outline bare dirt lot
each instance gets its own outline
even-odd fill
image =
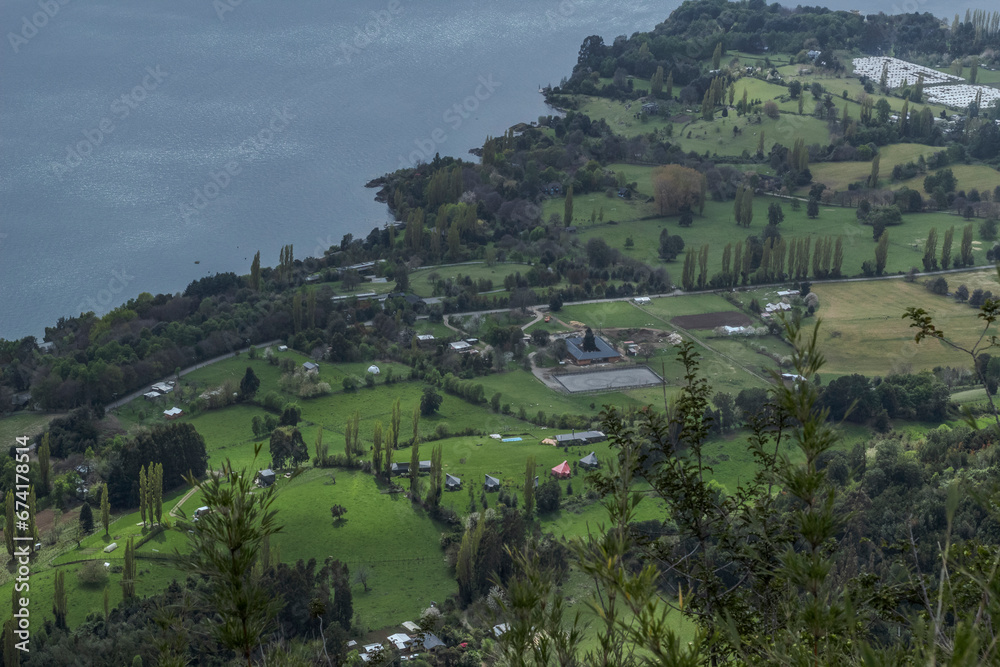
[[[721,311],[712,313],[678,316],[671,319],[671,323],[685,329],[706,330],[726,325],[731,326],[746,326],[752,324],[752,320],[745,314],[734,311]]]

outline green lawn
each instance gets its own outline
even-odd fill
[[[433,279],[456,279],[460,276],[471,278],[475,283],[484,278],[493,282],[492,289],[504,289],[504,279],[509,275],[519,272],[523,275],[531,269],[530,265],[514,263],[499,263],[491,267],[484,262],[425,267],[413,272],[409,277],[411,292],[423,297],[435,296],[433,292]]]

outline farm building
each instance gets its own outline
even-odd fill
[[[319,370],[318,364],[311,362],[306,362],[302,364],[303,371],[304,369],[306,373],[313,374],[318,374]]]
[[[171,420],[175,419],[182,415],[183,415],[183,410],[175,406],[167,410],[164,410],[163,413],[166,419]]]
[[[597,351],[587,351],[583,350],[584,336],[569,337],[565,339],[569,360],[576,365],[588,365],[595,363],[617,362],[622,360],[620,353],[600,337],[595,335],[594,340]]]
[[[391,464],[391,475],[405,475],[409,474],[409,462],[395,462]]]
[[[151,389],[161,394],[165,394],[173,391],[173,383],[169,382],[161,382],[152,385]]]
[[[579,460],[579,464],[582,468],[590,470],[598,468],[600,464],[595,452],[592,451],[589,455]]]
[[[575,432],[568,434],[559,434],[554,437],[559,445],[567,445],[588,444],[605,441],[607,437],[602,431],[587,431]]]
[[[484,488],[487,491],[499,491],[500,487],[500,480],[487,474],[485,475]]]
[[[276,476],[273,470],[269,469],[259,470],[256,481],[260,487],[267,487],[271,485],[275,482]]]
[[[450,491],[455,490],[461,489],[462,484],[462,480],[459,478],[446,473],[445,478],[445,489]]]
[[[552,468],[551,472],[553,476],[559,479],[567,479],[571,477],[571,469],[567,461],[564,460],[561,464]]]

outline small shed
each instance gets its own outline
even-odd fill
[[[154,400],[162,395],[158,392],[154,391],[150,391],[143,394],[144,398],[148,400]]]
[[[599,467],[599,461],[596,456],[595,452],[592,451],[590,454],[583,458],[579,462],[580,466],[588,470],[595,469]]]
[[[313,374],[318,374],[319,370],[318,364],[311,362],[306,362],[302,364],[302,366],[306,373]]]
[[[409,474],[409,462],[393,462],[390,469],[392,475],[405,475]]]
[[[568,479],[571,475],[571,469],[567,461],[563,461],[562,463],[557,466],[552,468],[551,471],[553,476],[559,479]]]
[[[499,491],[500,487],[500,480],[487,474],[485,476],[484,487],[485,491]]]
[[[275,473],[270,469],[259,470],[256,481],[262,487],[267,487],[273,484],[276,478]]]
[[[397,650],[404,651],[408,649],[414,641],[410,636],[404,633],[395,633],[387,638],[389,642],[395,646]]]
[[[451,475],[446,473],[445,478],[445,488],[450,491],[455,490],[461,489],[462,481],[460,478]]]
[[[418,472],[423,473],[431,473],[432,469],[432,463],[429,459],[424,461],[419,461],[419,467]]]
[[[166,419],[171,420],[175,419],[182,415],[183,415],[183,410],[175,406],[167,410],[164,410],[163,413]]]

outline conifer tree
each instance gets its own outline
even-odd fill
[[[259,291],[261,278],[260,259],[260,253],[259,249],[256,253],[252,262],[250,273],[250,287],[255,291]]]
[[[832,277],[837,278],[841,277],[842,273],[842,267],[844,255],[843,248],[843,238],[839,235],[836,240],[831,270],[832,272]]]
[[[672,69],[668,75],[667,80],[665,84],[666,92],[666,98],[672,98],[673,84],[673,73]]]
[[[720,41],[716,47],[713,53],[712,60],[712,69],[718,70],[720,66],[722,53],[722,45]]]
[[[936,257],[937,239],[937,233],[936,228],[932,228],[928,233],[925,243],[924,254],[922,260],[924,271],[930,271],[936,268],[937,261]]]
[[[85,534],[90,533],[94,527],[93,510],[88,502],[84,502],[81,508],[79,516],[79,522],[81,530]]]
[[[382,426],[381,422],[376,422],[373,431],[373,446],[372,465],[373,473],[377,476],[381,475],[383,470],[382,431]]]
[[[400,400],[398,397],[393,404],[391,416],[391,445],[393,449],[398,449],[398,443],[401,424],[401,411]]]
[[[419,430],[420,414],[419,405],[415,405],[412,415],[412,440],[413,444],[417,444],[419,440]]]

